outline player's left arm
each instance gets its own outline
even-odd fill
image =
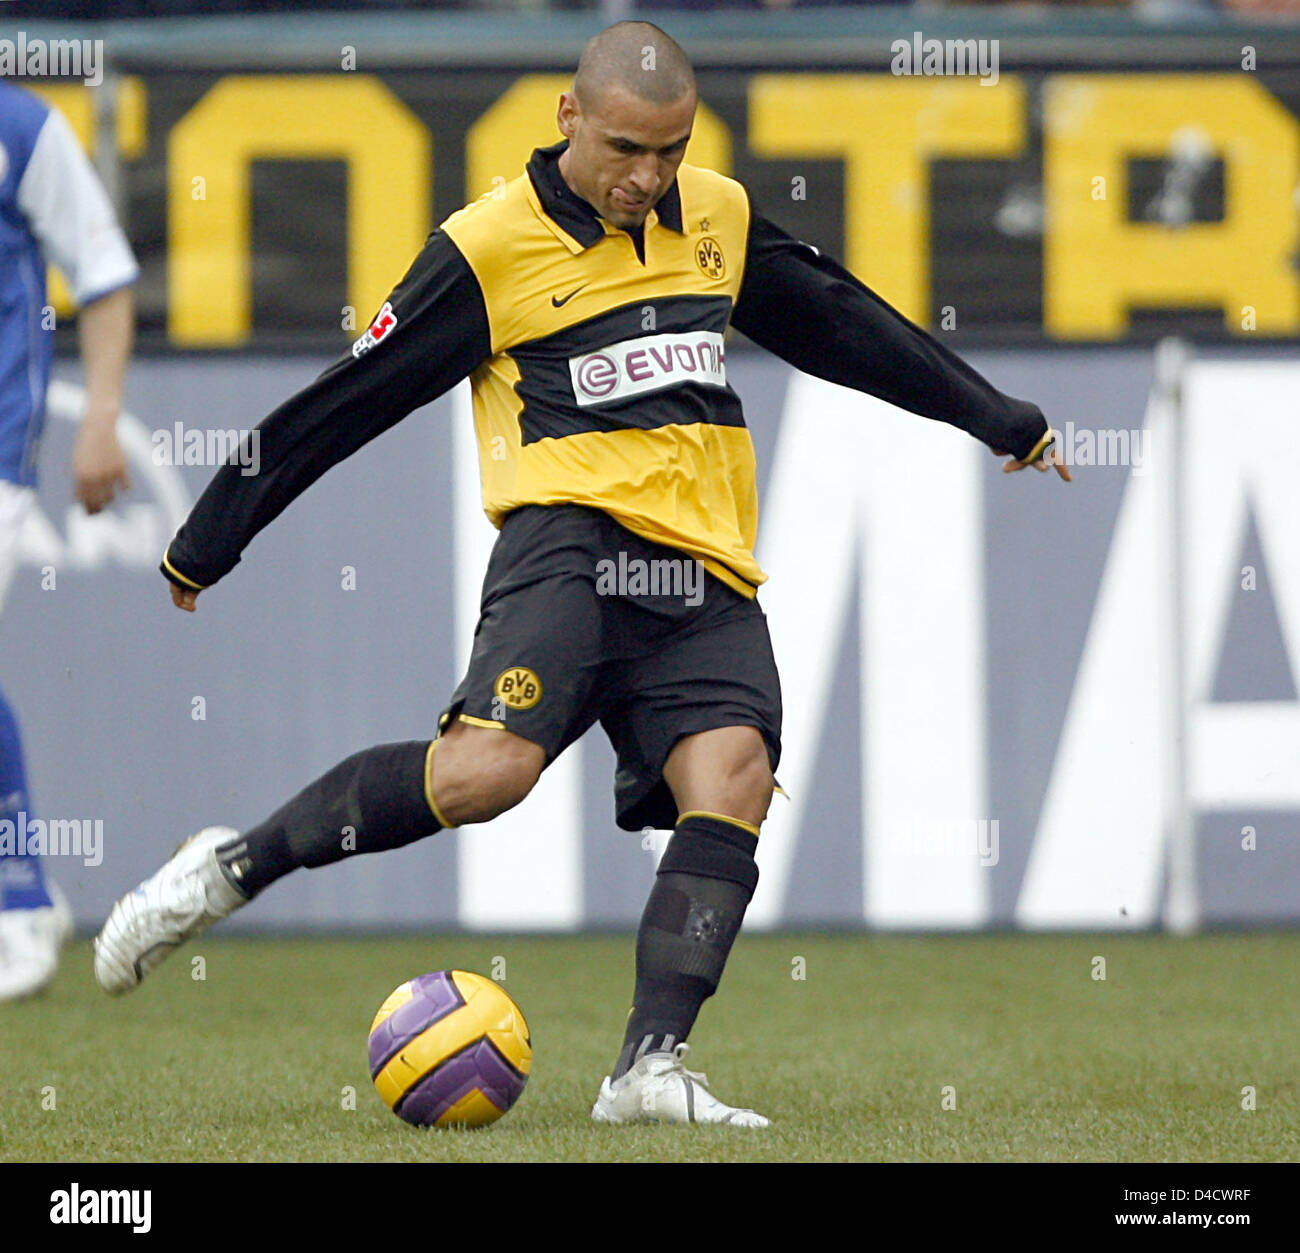
[[[745,272],[731,323],[753,341],[806,373],[874,395],[916,414],[949,423],[970,433],[998,454],[1011,457],[1003,468],[1012,472],[1032,465],[1043,471],[1054,463],[1062,478],[1070,479],[1069,468],[1051,458],[1054,434],[1038,406],[1004,394],[944,345],[890,306],[834,260],[751,211]]]
[[[130,489],[126,461],[117,438],[116,425],[121,411],[123,386],[134,337],[134,295],[132,287],[122,287],[82,308],[77,323],[86,394],[86,408],[73,454],[73,470],[77,496],[89,513],[96,513],[111,503],[118,490]]]
[[[126,462],[115,432],[134,332],[133,287],[139,270],[102,184],[62,114],[52,109],[44,122],[17,190],[17,203],[46,259],[64,272],[79,306],[78,331],[87,403],[72,459],[76,496],[92,514],[107,506],[119,490],[129,487]]]

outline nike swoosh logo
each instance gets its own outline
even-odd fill
[[[561,298],[552,295],[551,300],[553,307],[557,308],[561,307],[589,284],[585,283]]]

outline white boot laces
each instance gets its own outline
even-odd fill
[[[700,1085],[703,1089],[708,1090],[708,1081],[705,1073],[693,1071],[686,1068],[683,1063],[684,1059],[690,1048],[689,1044],[683,1042],[673,1047],[672,1054],[674,1061],[674,1069]]]

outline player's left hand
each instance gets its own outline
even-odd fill
[[[1072,481],[1072,476],[1068,467],[1060,454],[1055,436],[1041,451],[1037,457],[1023,461],[1014,459],[1007,461],[1003,466],[1003,473],[1013,473],[1032,465],[1037,471],[1046,472],[1054,466],[1061,478],[1068,482]],[[1006,450],[993,450],[995,456],[1008,456]]]
[[[196,589],[183,588],[176,584],[169,582],[172,601],[176,607],[191,613],[196,612],[196,600],[198,593]]]
[[[76,497],[90,514],[95,514],[110,504],[119,491],[129,489],[130,482],[125,458],[116,435],[115,424],[88,419],[82,423],[74,449],[72,463]]]

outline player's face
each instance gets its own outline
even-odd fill
[[[562,94],[557,121],[570,143],[559,164],[566,181],[611,224],[622,229],[633,229],[641,225],[654,205],[672,184],[684,155],[693,122],[696,100],[693,90],[672,104],[662,105],[641,100],[622,87],[610,85],[582,109],[572,91]]]

